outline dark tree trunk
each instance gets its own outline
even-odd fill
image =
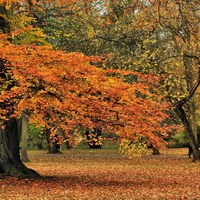
[[[19,146],[18,129],[17,122],[16,118],[10,117],[13,113],[10,108],[11,112],[5,116],[10,119],[4,122],[1,121],[0,124],[0,173],[3,178],[2,174],[8,175],[19,178],[32,178],[41,177],[38,173],[33,170],[29,169],[24,165],[20,159],[19,150]],[[2,83],[7,81],[11,83],[7,86],[6,90],[8,91],[13,87],[15,83],[12,79],[13,78],[6,75],[6,71],[8,66],[5,66],[5,60],[4,60],[0,58],[0,76]],[[0,19],[0,32],[6,33],[10,34],[10,23],[1,16]],[[4,7],[5,6],[0,6],[0,14],[7,16],[11,16],[13,13],[13,8],[14,4],[11,4],[11,6],[9,10]],[[1,102],[0,104],[0,108],[6,109],[7,103],[5,102]],[[11,102],[10,107],[11,108],[13,106]],[[4,125],[4,127],[1,126],[2,125]]]
[[[10,118],[9,120],[4,123],[5,127],[4,129],[0,128],[0,170],[2,174],[8,175],[19,178],[32,178],[41,177],[38,173],[33,170],[29,169],[21,162],[19,152],[19,151],[18,130],[16,118]]]
[[[102,148],[102,145],[100,140],[101,134],[101,130],[98,128],[94,128],[92,132],[90,134],[90,132],[88,129],[85,133],[88,143],[89,147],[92,148]]]
[[[191,158],[192,153],[193,155],[193,150],[191,146],[189,146],[188,149],[188,157]]]
[[[12,106],[14,106],[12,101],[10,101],[8,105],[7,103],[9,102],[1,102],[0,105],[0,109],[5,109],[11,111],[4,117],[9,118],[6,122],[0,121],[0,173],[2,178],[2,174],[9,175],[14,177],[23,178],[35,177],[39,177],[39,174],[32,170],[27,168],[22,162],[20,159],[19,150],[19,134],[17,120],[16,118],[10,117],[13,113],[12,108]],[[10,90],[14,85],[14,81],[12,81],[11,77],[7,77],[5,74],[6,71],[5,62],[4,60],[0,59],[0,78],[6,82],[6,81],[10,81],[10,83],[7,87],[6,90]]]
[[[160,151],[156,148],[154,147],[152,147],[153,151],[152,154],[155,155],[161,155]]]
[[[190,142],[190,145],[192,149],[193,153],[193,162],[196,162],[200,160],[200,154],[198,142],[196,139],[192,129],[192,127],[188,118],[186,115],[186,114],[182,106],[181,102],[178,102],[176,105],[175,110],[182,122],[184,126],[187,131]]]
[[[61,154],[63,153],[59,151],[60,147],[60,144],[58,144],[58,140],[57,136],[53,136],[52,138],[51,133],[51,132],[47,127],[45,131],[48,147],[48,151],[47,154]]]

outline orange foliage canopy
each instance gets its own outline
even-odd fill
[[[23,46],[16,46],[9,43],[0,44],[0,58],[4,60],[6,68],[3,72],[7,77],[0,76],[1,92],[0,100],[6,107],[0,109],[0,117],[2,121],[11,116],[20,116],[25,109],[30,113],[30,121],[43,126],[51,125],[50,127],[54,133],[60,128],[66,132],[72,129],[75,125],[80,124],[89,128],[98,127],[107,132],[116,132],[120,137],[133,139],[138,136],[143,136],[149,139],[150,143],[160,146],[163,142],[162,139],[171,131],[171,127],[162,122],[169,116],[164,112],[168,109],[169,104],[160,102],[160,97],[150,92],[158,79],[151,75],[143,75],[139,73],[111,70],[112,69],[105,70],[95,67],[89,63],[99,62],[101,58],[89,57],[79,53],[65,53],[61,51],[49,49],[48,47],[34,46],[29,45]],[[137,80],[137,82],[130,84],[123,81],[123,76],[131,73]],[[117,78],[112,76],[113,73],[119,73],[122,78]]]
[[[10,3],[14,2],[27,3],[27,2],[33,4],[37,4],[40,2],[37,0],[0,0],[0,3]],[[59,3],[62,4],[73,3],[77,1],[75,0],[57,0],[55,1]],[[49,3],[54,3],[56,2],[53,0],[47,0],[44,2]]]
[[[143,136],[149,139],[150,143],[159,145],[163,143],[163,138],[170,132],[172,127],[165,124],[163,121],[169,117],[165,112],[168,108],[169,104],[160,101],[160,97],[151,92],[156,85],[157,77],[149,75],[145,76],[139,73],[110,70],[112,69],[103,70],[92,65],[89,63],[101,62],[101,59],[96,57],[88,57],[79,53],[65,53],[61,51],[53,50],[48,47],[30,45],[20,46],[16,46],[7,42],[0,43],[0,64],[3,61],[6,68],[0,71],[0,81],[1,87],[0,106],[0,119],[2,122],[12,116],[21,116],[21,113],[26,110],[30,116],[30,121],[49,128],[54,135],[61,128],[66,134],[78,124],[90,128],[97,127],[108,132],[116,132],[120,137],[132,139]],[[0,0],[2,5],[9,9],[13,1],[23,3],[29,7],[39,5],[41,1],[29,0],[20,1],[18,0]],[[62,5],[71,5],[79,7],[81,2],[74,0],[49,0],[45,1],[49,6]],[[123,76],[129,74],[134,77],[138,81],[132,84],[124,82]],[[17,34],[24,29],[12,32],[12,35]],[[113,74],[120,74],[120,78],[113,77]],[[1,38],[6,37],[2,33]],[[83,4],[87,1],[82,1]]]

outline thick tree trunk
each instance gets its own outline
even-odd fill
[[[197,125],[196,110],[195,102],[194,101],[190,101],[189,106],[189,114],[190,112],[189,121],[190,119],[192,129],[196,140],[198,143],[198,138]]]
[[[192,127],[192,126],[183,108],[181,103],[177,103],[175,109],[175,111],[178,115],[182,122],[185,127],[186,131],[187,131],[190,142],[191,148],[192,146],[193,154],[193,162],[196,162],[200,160],[200,155],[199,146],[194,133]]]
[[[4,127],[0,126],[0,173],[3,178],[2,174],[8,175],[19,178],[40,177],[38,173],[33,170],[29,169],[21,162],[19,152],[19,146],[18,131],[17,122],[16,118],[11,117],[8,121],[2,122],[4,126]],[[7,16],[8,19],[13,16],[14,12],[14,8],[15,4],[11,2],[11,5],[9,9],[1,5],[0,8],[0,14],[2,14],[0,17],[0,32],[10,34],[10,26],[11,28],[10,22],[3,17],[2,16]],[[0,57],[0,78],[6,79],[4,80],[6,81],[12,81],[7,87],[6,90],[10,90],[13,86],[12,78],[5,75],[6,69],[4,59],[3,61]],[[0,107],[1,107],[5,109],[6,107],[6,103],[1,102]],[[9,113],[7,117],[11,116],[12,114],[13,113]]]
[[[4,129],[0,129],[0,172],[3,174],[8,175],[19,178],[32,178],[41,177],[38,173],[33,170],[29,169],[21,162],[19,152],[18,131],[16,118],[10,118],[9,120],[4,123],[5,127]]]

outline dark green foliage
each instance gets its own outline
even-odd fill
[[[43,129],[42,127],[38,127],[34,125],[36,124],[28,124],[28,149],[36,150],[39,149],[47,149],[47,144],[45,135],[43,133]]]

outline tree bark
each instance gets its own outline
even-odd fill
[[[21,146],[20,144],[21,148],[21,161],[24,162],[29,162],[28,156],[27,153],[27,128],[28,120],[26,115],[23,111],[22,115],[21,126]]]
[[[153,153],[151,154],[156,155],[161,155],[160,151],[156,148],[154,147],[152,147],[153,151]]]
[[[18,131],[17,122],[16,118],[10,118],[8,121],[4,122],[5,127],[0,129],[0,172],[3,174],[19,178],[36,178],[41,176],[38,173],[31,169],[29,169],[24,165],[20,159],[19,150]]]
[[[61,154],[63,153],[59,151],[60,147],[59,143],[58,145],[58,140],[57,136],[52,137],[51,134],[51,133],[50,129],[46,128],[45,132],[48,146],[48,150],[47,154]]]
[[[11,106],[12,108],[12,101],[8,106],[6,102],[1,102],[0,104],[0,108],[6,109],[10,111],[5,117],[9,120],[4,121],[0,121],[0,170],[1,178],[3,177],[2,174],[8,175],[19,178],[39,177],[39,174],[37,173],[33,170],[29,169],[24,165],[20,159],[19,150],[19,137],[18,139],[19,133],[18,128],[17,119],[11,116],[13,113]],[[10,80],[5,74],[6,68],[4,64],[5,63],[1,58],[0,61],[0,77],[6,81],[8,81],[7,78]],[[7,86],[6,90],[10,90],[13,86],[14,82],[10,81],[12,82]]]
[[[198,143],[196,139],[190,122],[182,106],[182,103],[180,102],[178,102],[175,107],[175,111],[178,115],[187,131],[190,142],[191,148],[192,146],[193,154],[193,162],[196,162],[200,160],[200,153]]]
[[[12,102],[8,106],[6,102],[1,102],[0,104],[0,108],[6,109],[10,111],[5,117],[9,120],[4,121],[0,121],[0,174],[2,174],[9,175],[15,177],[22,178],[35,177],[39,177],[39,174],[32,170],[27,168],[22,162],[20,159],[19,150],[19,137],[18,139],[19,134],[17,122],[17,119],[13,117],[9,117],[13,114],[12,108],[11,110],[12,105],[13,107]],[[5,68],[4,62],[1,58],[0,61],[0,77],[6,81],[10,77],[6,77],[5,73],[6,69]],[[13,86],[14,82],[10,81],[12,83],[7,86],[6,90],[10,90]],[[1,176],[2,179],[2,175]]]
[[[17,122],[17,119],[13,117],[9,117],[14,113],[11,111],[7,115],[8,120],[4,122],[2,120],[0,123],[0,170],[1,178],[3,177],[2,174],[8,175],[19,178],[32,178],[41,177],[38,173],[33,170],[29,169],[24,165],[20,159],[19,150],[19,137],[18,139],[19,134]],[[0,14],[3,14],[0,18],[0,32],[10,34],[10,26],[11,28],[10,22],[3,17],[4,15],[8,18],[10,18],[14,13],[14,9],[15,3],[11,3],[10,9],[6,9],[4,6],[0,6]],[[14,82],[13,82],[11,77],[7,77],[5,74],[7,66],[5,66],[5,62],[0,57],[0,77],[6,81],[11,81],[11,83],[7,86],[6,90],[10,90],[14,85]],[[8,105],[4,102],[0,102],[0,109],[1,107],[5,109]]]

